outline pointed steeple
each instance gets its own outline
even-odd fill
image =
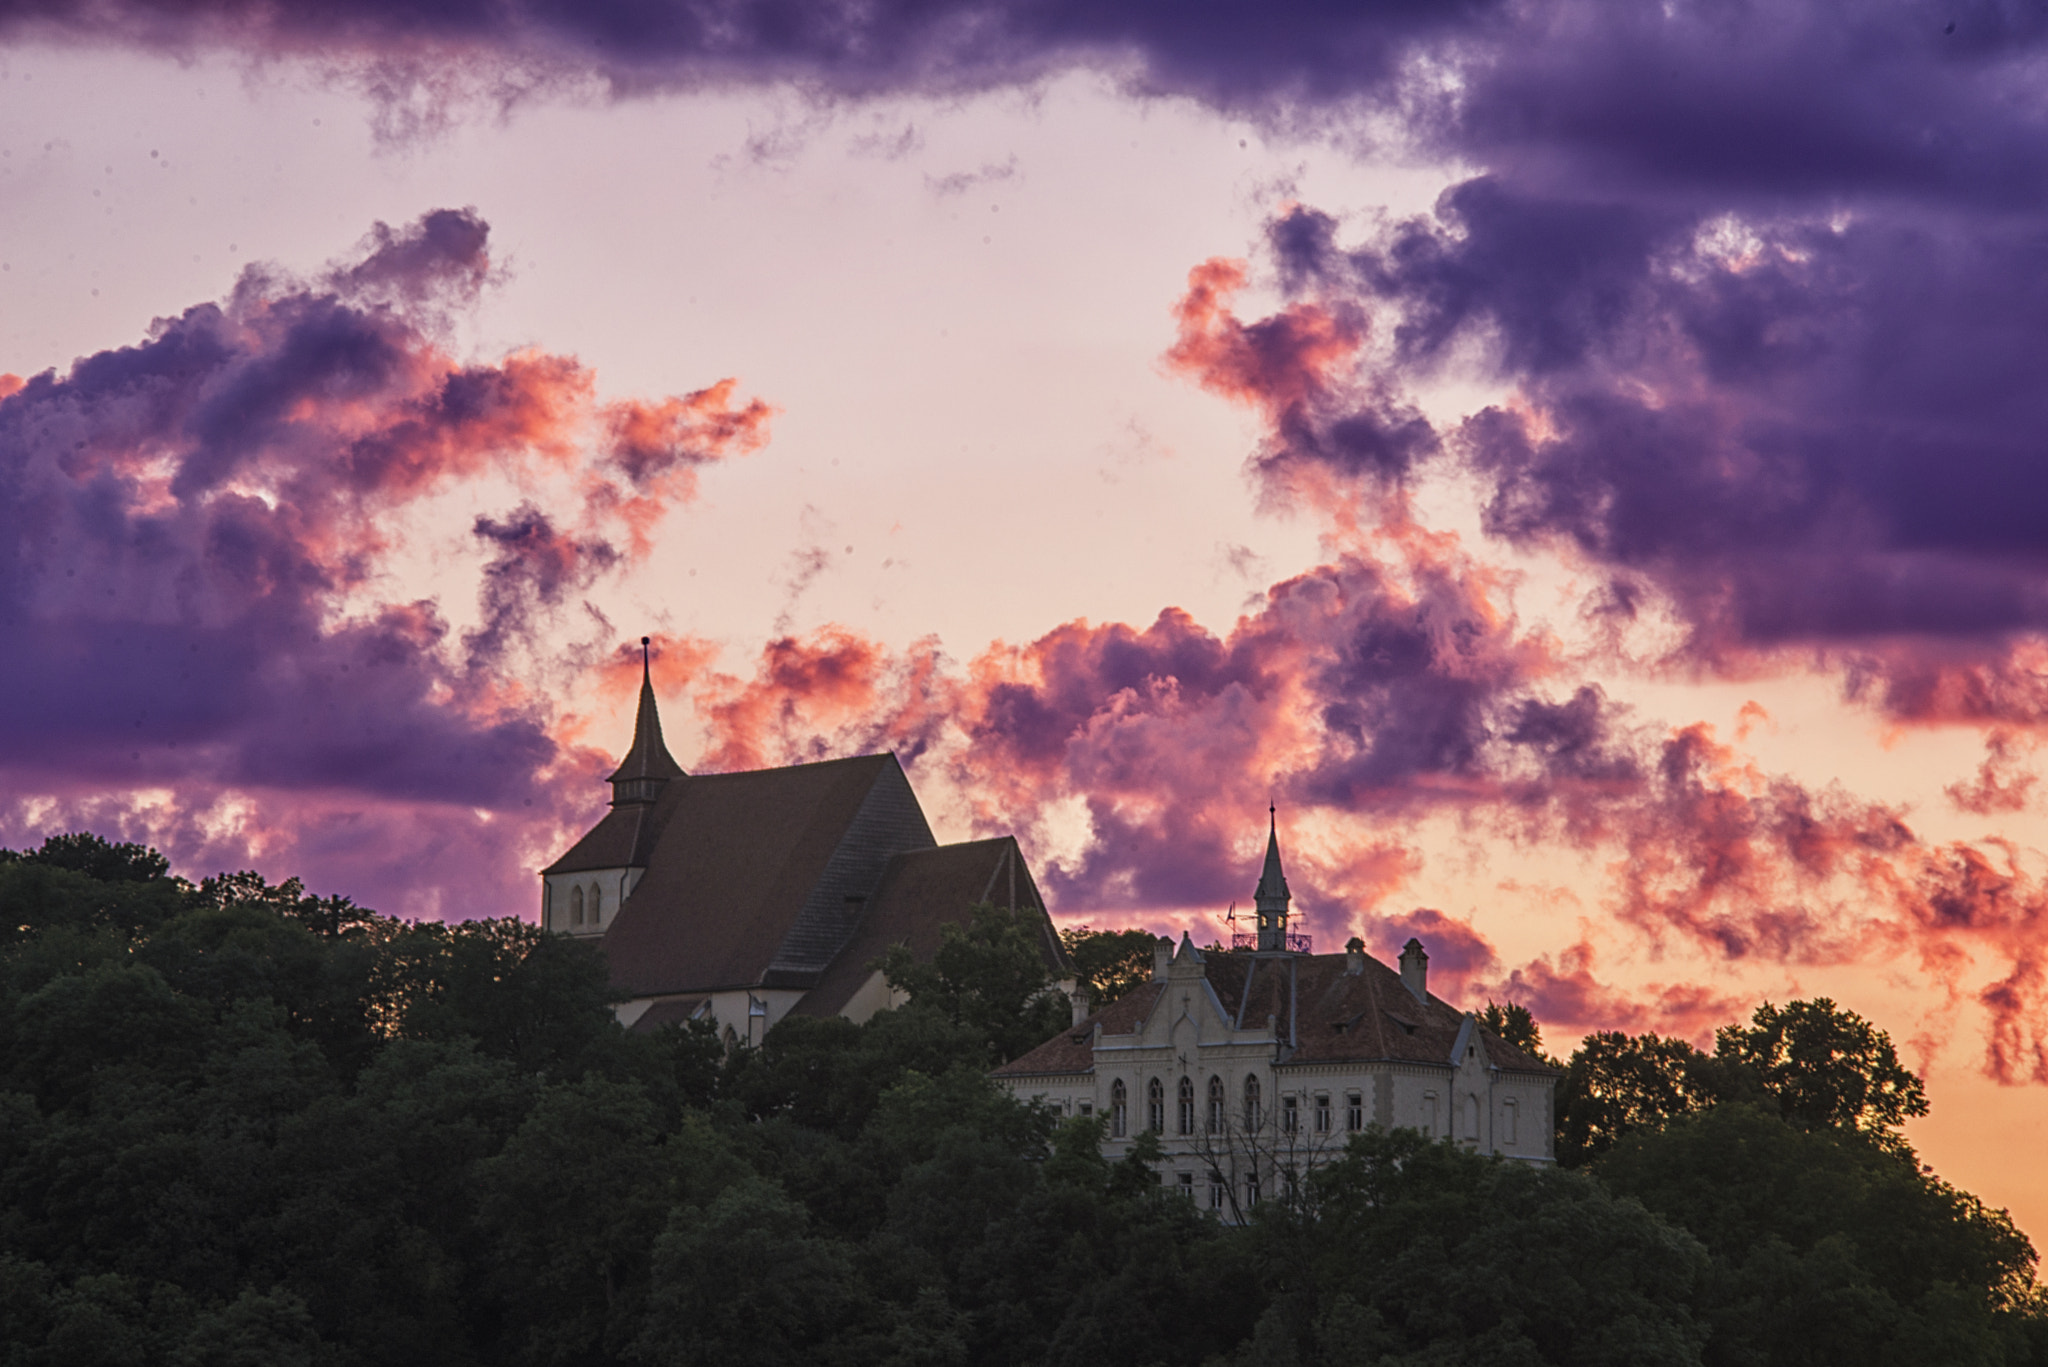
[[[655,696],[651,684],[650,638],[643,636],[643,681],[639,696],[634,736],[625,758],[608,780],[614,787],[613,805],[656,801],[667,780],[684,775],[683,771],[667,750],[663,739]]]
[[[1277,809],[1269,805],[1269,839],[1262,875],[1254,894],[1257,918],[1257,943],[1260,950],[1283,950],[1287,948],[1287,923],[1291,898],[1282,867],[1277,840]]]

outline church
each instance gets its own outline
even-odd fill
[[[1042,925],[1048,971],[1070,991],[1073,972],[1014,836],[939,845],[897,759],[888,753],[756,771],[687,775],[665,747],[643,639],[643,678],[631,747],[611,777],[610,810],[542,874],[541,923],[544,928],[599,942],[626,1027],[643,1031],[692,1020],[713,1020],[730,1043],[757,1044],[786,1015],[843,1016],[859,1022],[900,1001],[873,965],[892,945],[906,944],[921,958],[936,950],[943,924],[964,921],[977,903],[1035,911]]]
[[[1231,1220],[1341,1151],[1349,1135],[1370,1126],[1411,1128],[1483,1152],[1540,1164],[1554,1161],[1552,1098],[1561,1070],[1507,1043],[1427,989],[1428,956],[1411,937],[1395,970],[1368,955],[1355,936],[1342,954],[1313,954],[1310,937],[1288,930],[1291,901],[1274,824],[1256,892],[1256,931],[1235,936],[1231,951],[1198,949],[1188,936],[1157,941],[1152,979],[996,1072],[995,1078],[1016,1096],[1043,1101],[1064,1114],[1100,1116],[1107,1124],[1106,1155],[1121,1158],[1143,1131],[1152,1133],[1166,1153],[1161,1179]]]

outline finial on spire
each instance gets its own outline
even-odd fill
[[[654,801],[666,780],[684,774],[667,750],[663,741],[655,696],[651,683],[651,636],[642,636],[643,676],[632,743],[625,758],[609,779],[614,789],[614,803]]]

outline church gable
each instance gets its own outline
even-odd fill
[[[768,986],[812,987],[849,941],[865,915],[867,902],[892,858],[907,850],[929,850],[936,844],[905,775],[892,756],[879,770],[780,944],[761,981]]]
[[[873,966],[893,945],[906,945],[921,960],[938,949],[943,925],[960,920],[967,909],[984,902],[999,907],[1044,910],[1044,904],[1013,836],[901,852],[890,858],[849,940],[795,1012],[820,1016],[848,1014],[859,1020],[893,1000]],[[1072,974],[1049,918],[1042,920],[1048,968],[1061,978]]]
[[[676,806],[652,852],[648,870],[603,941],[615,988],[634,996],[659,996],[762,984],[808,911],[812,914],[791,950],[796,955],[810,954],[831,920],[825,900],[843,901],[863,868],[878,874],[887,854],[876,852],[892,838],[902,845],[929,845],[932,838],[912,797],[908,807],[888,798],[866,805],[878,782],[907,786],[892,755],[878,755],[777,769],[684,778],[672,782]],[[869,817],[850,855],[841,853],[865,809]],[[817,972],[824,964],[798,957],[796,971]]]

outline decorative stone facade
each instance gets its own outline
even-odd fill
[[[1108,1121],[1108,1154],[1121,1157],[1145,1130],[1153,1131],[1166,1153],[1161,1179],[1232,1219],[1341,1150],[1350,1133],[1372,1126],[1407,1127],[1484,1152],[1540,1164],[1554,1161],[1552,1107],[1558,1070],[1506,1042],[1427,990],[1427,955],[1410,939],[1397,971],[1366,954],[1357,939],[1342,954],[1307,954],[1302,936],[1290,935],[1276,838],[1271,837],[1259,897],[1259,927],[1252,947],[1221,952],[1160,940],[1152,980],[995,1073],[996,1080],[1020,1097],[1041,1099],[1066,1114],[1097,1114]]]

